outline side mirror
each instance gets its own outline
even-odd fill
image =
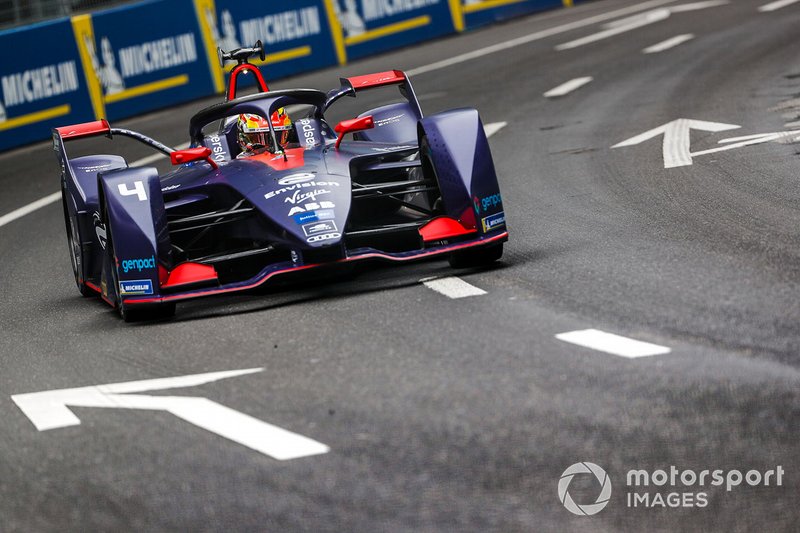
[[[170,157],[172,165],[179,165],[200,160],[204,160],[208,162],[214,170],[219,167],[211,157],[212,151],[209,147],[195,147],[171,152]]]
[[[336,142],[335,148],[338,150],[344,135],[356,132],[374,128],[374,123],[372,115],[353,119],[341,121],[335,128],[335,130],[339,135]]]

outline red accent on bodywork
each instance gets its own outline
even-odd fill
[[[96,285],[88,281],[84,281],[83,283],[92,290],[98,293],[101,293],[101,288]]]
[[[282,154],[274,154],[268,151],[244,158],[260,162],[269,166],[275,170],[288,170],[304,166],[304,148],[285,149],[286,160]]]
[[[477,228],[477,223],[475,214],[472,207],[468,207],[462,214],[459,218],[459,222],[466,228]]]
[[[203,282],[217,280],[218,278],[215,268],[209,265],[187,262],[176,266],[169,274],[167,281],[160,286],[163,289],[171,288]]]
[[[240,74],[245,74],[251,71],[255,76],[261,92],[268,92],[269,90],[259,69],[253,65],[245,63],[246,64],[241,64],[234,67],[230,74],[227,96],[228,101],[236,97],[237,79]]]
[[[81,138],[103,135],[110,135],[110,127],[108,122],[104,119],[101,120],[61,127],[56,128],[56,129],[63,140],[73,140]]]
[[[169,277],[170,272],[163,265],[159,264],[158,265],[158,266],[159,285],[162,286],[166,283]]]
[[[336,142],[335,148],[338,150],[345,134],[374,128],[374,121],[372,115],[367,116],[341,121],[335,128],[335,130],[339,135]]]
[[[207,147],[195,147],[171,152],[170,158],[173,165],[179,165],[199,160],[205,160],[211,165],[213,169],[217,169],[218,166],[214,160],[210,157],[212,153],[211,149]]]
[[[476,229],[465,228],[460,222],[448,217],[439,217],[432,220],[419,228],[419,232],[424,242],[438,241],[460,236],[476,233]]]
[[[355,90],[360,90],[405,82],[406,78],[404,72],[396,70],[389,71],[347,78],[347,79]]]

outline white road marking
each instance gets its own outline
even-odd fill
[[[787,138],[800,135],[800,130],[793,130],[789,131],[775,132],[749,135],[723,139],[717,142],[718,144],[733,143],[738,143],[744,141],[762,139],[766,137]],[[766,142],[765,140],[760,142]]]
[[[42,198],[0,217],[0,227],[50,204],[60,200],[61,198],[61,192],[56,192]]]
[[[554,336],[559,340],[592,349],[628,358],[634,358],[671,353],[671,349],[667,347],[636,340],[594,329],[579,330],[558,334]]]
[[[46,196],[29,204],[0,217],[0,227],[5,225],[24,216],[58,201],[61,199],[61,191]],[[164,154],[158,153],[135,161],[129,164],[130,167],[145,165],[163,158],[168,157]],[[186,143],[174,148],[178,149],[188,148],[190,144]]]
[[[645,48],[641,52],[648,54],[658,53],[670,49],[690,40],[694,38],[694,34],[682,34]]]
[[[495,134],[507,125],[507,122],[496,122],[494,123],[489,123],[484,125],[484,129],[486,137],[488,138]]]
[[[560,51],[575,48],[598,41],[667,19],[670,15],[670,10],[667,8],[661,8],[627,18],[609,25],[605,30],[571,41],[557,45],[554,50]]]
[[[36,427],[40,431],[79,425],[81,420],[67,407],[85,407],[154,410],[166,411],[194,425],[279,460],[286,460],[326,453],[330,450],[326,445],[267,423],[202,397],[134,395],[130,393],[197,386],[219,380],[260,372],[263,368],[216,372],[193,375],[47,391],[15,395],[10,397]]]
[[[755,136],[746,136],[750,139],[739,142],[735,142],[722,147],[714,148],[692,153],[691,156],[703,155],[725,151],[742,147],[754,145],[774,141],[778,141],[800,135],[800,130],[795,131],[781,132],[774,133],[762,134]],[[727,139],[720,142],[726,141],[731,142]]]
[[[758,9],[759,12],[771,12],[793,4],[800,0],[779,0],[760,6]]]
[[[740,128],[740,126],[729,124],[687,119],[678,119],[616,144],[610,148],[616,148],[636,145],[663,134],[664,136],[662,145],[664,168],[672,168],[682,166],[692,165],[692,156],[698,154],[692,154],[690,150],[690,129],[697,129],[712,132],[717,132]]]
[[[728,4],[728,0],[711,0],[698,2],[656,9],[607,23],[604,30],[569,42],[555,46],[556,51],[571,49],[598,41],[668,19],[672,13],[691,11]]]
[[[674,2],[676,0],[652,0],[617,10],[543,30],[483,48],[454,56],[450,58],[408,70],[406,74],[413,76],[445,68],[462,63],[471,61],[478,58],[543,39],[569,31],[598,23],[624,15]]]
[[[550,98],[563,96],[593,81],[593,77],[588,76],[586,77],[581,77],[570,80],[544,93],[544,97]]]
[[[452,276],[441,278],[429,278],[420,280],[425,286],[439,293],[452,299],[456,299],[487,294],[487,292],[466,282],[458,277]]]

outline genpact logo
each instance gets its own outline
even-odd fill
[[[121,265],[124,272],[127,273],[135,269],[138,272],[148,269],[155,268],[156,264],[154,256],[151,256],[151,258],[122,260]]]
[[[559,499],[566,509],[572,513],[581,516],[590,516],[599,513],[608,503],[610,499],[612,489],[610,479],[602,467],[590,462],[581,462],[569,466],[562,474],[558,484],[558,491]],[[593,504],[576,504],[568,492],[569,485],[576,474],[593,474],[601,486],[601,491]]]

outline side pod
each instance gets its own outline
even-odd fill
[[[159,294],[159,288],[171,266],[171,248],[165,210],[158,173],[155,168],[132,168],[104,173],[99,176],[100,203],[103,219],[108,223],[107,231],[113,259],[104,266],[103,278],[106,282],[103,295],[111,299],[109,294],[112,289],[120,303],[128,296],[145,295],[151,296]],[[109,287],[109,279],[118,281]],[[117,269],[113,273],[108,269]]]
[[[498,182],[490,149],[478,112],[474,109],[457,109],[428,116],[419,121],[419,134],[423,160],[428,157],[434,168],[446,214],[451,217],[469,226],[476,227],[481,235],[505,228],[503,208]]]

